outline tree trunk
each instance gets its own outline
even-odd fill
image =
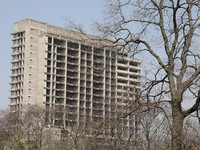
[[[147,138],[146,136],[147,140],[147,150],[151,150],[150,142],[151,143],[149,136],[149,129],[147,129],[147,136],[146,134]]]
[[[172,139],[171,140],[171,150],[182,150],[183,137],[182,133],[183,125],[184,117],[182,113],[180,111],[181,108],[179,106],[179,108],[175,106],[173,107],[172,105],[172,112],[173,122],[171,132]]]

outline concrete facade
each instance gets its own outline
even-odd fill
[[[97,37],[84,35],[76,32],[53,26],[37,21],[29,19],[26,19],[19,22],[15,23],[14,27],[13,38],[12,68],[11,83],[10,110],[13,111],[17,111],[25,106],[32,105],[38,105],[47,108],[54,108],[59,107],[67,111],[58,117],[54,116],[52,123],[56,125],[62,123],[65,127],[72,123],[77,125],[82,120],[86,118],[92,121],[100,120],[111,120],[122,115],[124,111],[128,112],[127,104],[133,102],[135,94],[140,88],[140,61],[136,59],[131,58],[125,54],[117,50],[105,42],[100,40],[93,40],[98,38]],[[133,128],[134,128],[133,122],[135,118],[129,117],[121,121],[127,132]]]

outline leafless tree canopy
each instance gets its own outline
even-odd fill
[[[200,0],[107,0],[107,8],[105,12],[106,17],[105,22],[95,24],[100,34],[105,38],[111,39],[115,42],[119,42],[124,50],[134,56],[137,54],[145,59],[150,59],[153,63],[145,64],[146,60],[143,60],[144,66],[147,66],[154,71],[148,72],[144,72],[145,77],[142,90],[144,98],[148,104],[155,107],[159,107],[163,104],[170,107],[170,111],[166,111],[165,107],[160,108],[165,112],[165,114],[172,118],[172,121],[169,120],[169,125],[171,132],[171,145],[173,150],[178,150],[183,148],[182,143],[183,121],[188,115],[193,114],[199,109],[200,95],[200,53],[198,40],[200,40]],[[183,103],[191,104],[186,108]]]

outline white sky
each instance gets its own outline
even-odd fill
[[[28,18],[34,19],[40,21],[45,22],[49,24],[61,27],[65,27],[66,23],[63,18],[67,17],[72,20],[79,24],[83,24],[83,25],[91,35],[92,33],[90,27],[94,21],[99,19],[103,14],[103,9],[104,0],[0,0],[0,51],[1,49],[0,58],[0,67],[1,71],[0,82],[0,109],[4,109],[7,108],[10,101],[8,97],[10,96],[10,84],[9,86],[11,71],[10,72],[11,64],[11,58],[12,48],[11,50],[12,42],[12,36],[10,35],[13,31],[13,26],[15,22]]]

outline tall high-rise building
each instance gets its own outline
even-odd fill
[[[61,115],[55,115],[52,122],[55,126],[61,123],[67,127],[70,123],[77,124],[83,119],[86,118],[92,121],[99,120],[104,120],[104,121],[113,119],[128,111],[129,107],[127,105],[134,102],[135,93],[140,89],[140,61],[136,59],[130,58],[127,54],[122,52],[109,41],[105,41],[97,37],[83,34],[62,28],[57,27],[41,22],[29,19],[26,19],[14,24],[13,40],[12,67],[11,83],[10,110],[13,111],[17,111],[28,105],[38,105],[49,109],[59,107],[66,111]],[[125,128],[124,131],[129,132],[134,126],[132,122],[135,119],[130,116],[123,119],[122,123]],[[56,113],[59,113],[58,108]]]

